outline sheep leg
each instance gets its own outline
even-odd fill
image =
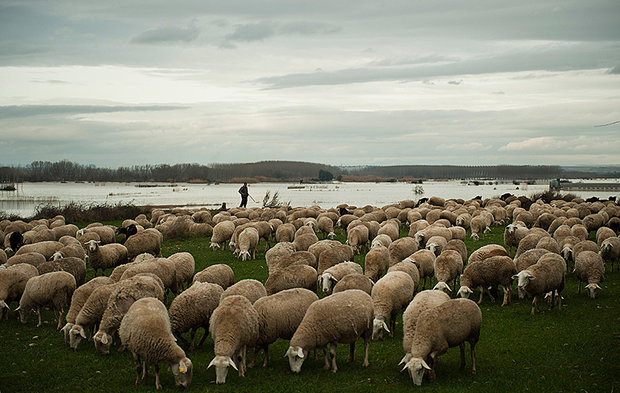
[[[329,362],[327,346],[326,345],[323,349],[324,357],[325,361],[324,368],[325,370],[329,370],[330,368],[330,362]]]
[[[155,363],[154,368],[155,380],[156,390],[161,390],[162,388],[162,386],[160,382],[159,373],[159,365]]]
[[[349,363],[353,362],[354,358],[355,346],[355,342],[354,342],[350,344],[350,351],[349,356],[347,362],[348,363]]]
[[[476,375],[475,356],[475,344],[477,343],[470,341],[470,348],[472,363],[472,375]]]
[[[561,311],[562,299],[561,293],[559,290],[557,294],[558,304],[558,311]]]
[[[391,329],[389,333],[390,337],[393,338],[396,325],[396,314],[390,316],[390,329]]]
[[[532,303],[531,315],[535,315],[535,308],[537,312],[538,310],[539,312],[537,300],[538,299],[538,295],[536,295],[533,300]]]
[[[509,305],[511,304],[511,288],[506,288],[505,286],[504,291],[504,297],[503,301],[502,306]]]
[[[581,292],[581,280],[578,280],[578,294],[582,293]]]
[[[139,356],[137,354],[133,353],[134,360],[136,364],[136,372],[137,374],[135,383],[136,387],[139,386],[140,381],[140,377],[142,369],[142,367]]]
[[[248,367],[249,368],[253,368],[255,364],[257,356],[261,348],[257,346],[257,347],[254,348],[254,352],[253,359],[249,362]]]
[[[369,348],[370,336],[371,336],[370,332],[367,332],[364,336],[365,350],[364,361],[362,365],[362,367],[366,368],[367,367],[369,366],[368,356],[369,354]]]
[[[62,306],[59,311],[58,320],[57,330],[59,330],[63,327],[62,322],[62,318],[64,313],[64,309]]]
[[[38,316],[38,322],[37,327],[41,327],[42,325],[41,313],[40,308],[37,307],[35,310],[35,312]]]
[[[478,301],[477,304],[481,304],[482,303],[484,292],[484,288],[482,284],[480,287],[480,296]]]
[[[203,327],[204,329],[204,333],[198,345],[199,347],[202,346],[207,337],[209,333],[208,327]]]
[[[330,343],[330,346],[329,351],[332,362],[332,364],[331,369],[333,373],[336,373],[338,368],[337,369],[336,358],[336,352],[337,344],[335,343]]]
[[[193,351],[194,347],[194,343],[196,334],[197,328],[193,328],[190,333],[190,335],[191,341],[190,341],[188,350],[191,351]]]
[[[460,361],[461,359],[460,365],[460,369],[461,371],[465,369],[465,346],[464,342],[459,345],[460,351]]]
[[[264,348],[264,356],[265,354],[263,365],[264,368],[268,367],[269,360],[268,351],[268,345],[265,345]]]

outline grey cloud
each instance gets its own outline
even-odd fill
[[[190,42],[196,40],[200,33],[199,28],[192,22],[186,27],[168,26],[151,29],[143,32],[131,39],[131,43],[146,44],[174,43],[177,42]]]
[[[609,69],[608,73],[613,74],[620,74],[620,66],[616,66],[614,67],[610,69]]]
[[[297,73],[260,78],[254,81],[266,85],[268,89],[275,89],[317,85],[336,85],[382,81],[404,81],[423,80],[434,77],[457,75],[531,71],[563,71],[587,69],[607,68],[620,61],[620,53],[607,52],[608,47],[604,44],[599,46],[589,43],[555,47],[553,46],[516,51],[506,54],[493,57],[460,61],[447,64],[394,67],[365,67],[345,69],[328,72]],[[601,56],[601,52],[608,53]]]
[[[298,34],[305,35],[328,34],[333,34],[341,31],[341,28],[337,26],[323,23],[315,22],[293,22],[285,24],[281,27],[280,32],[284,34]]]
[[[418,57],[412,57],[390,58],[382,59],[373,61],[369,63],[368,62],[368,66],[400,66],[405,65],[424,64],[433,63],[450,62],[454,62],[460,60],[456,57],[452,56],[445,56],[434,54],[435,55],[430,55]]]
[[[231,33],[226,36],[226,40],[237,41],[242,41],[246,42],[259,41],[275,35],[275,30],[273,24],[270,22],[262,21],[262,22],[246,24],[236,25],[235,30]]]
[[[453,85],[459,85],[463,83],[463,80],[457,80],[459,81],[453,80],[449,81],[448,80],[448,84]]]
[[[160,111],[185,109],[187,107],[179,106],[165,106],[161,105],[151,106],[102,106],[80,105],[13,105],[11,106],[0,106],[0,118],[23,118],[37,116],[62,115],[90,114],[95,113],[132,112]]]
[[[268,21],[261,21],[256,23],[240,24],[236,25],[234,31],[224,37],[229,41],[248,42],[264,40],[273,36],[298,35],[320,35],[333,34],[342,30],[337,26],[323,23],[306,21],[283,23],[285,24]]]

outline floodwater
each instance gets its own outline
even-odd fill
[[[107,205],[125,204],[161,206],[178,206],[218,208],[224,201],[229,208],[238,205],[240,201],[238,190],[241,184],[200,184],[178,183],[174,184],[160,183],[156,184],[134,183],[103,183],[47,182],[45,183],[20,183],[15,191],[0,191],[0,211],[25,217],[33,216],[38,205],[48,204],[61,207],[71,202],[88,205],[92,204]],[[407,183],[341,183],[337,182],[317,184],[281,183],[258,183],[249,185],[250,197],[247,207],[260,207],[267,192],[272,196],[277,192],[279,200],[292,206],[319,206],[323,208],[331,208],[343,203],[358,206],[370,205],[382,206],[408,199],[417,200],[424,197],[437,196],[445,198],[456,198],[469,199],[479,196],[486,198],[499,196],[505,193],[512,193],[516,195],[527,195],[548,190],[548,181],[542,181],[536,184],[490,181],[480,181],[480,186],[466,181],[453,180],[449,181],[427,181],[420,185]],[[609,195],[590,192],[586,194],[573,193],[585,197],[595,196],[606,199]]]

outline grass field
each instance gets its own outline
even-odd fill
[[[215,369],[206,369],[213,356],[213,342],[209,337],[203,346],[187,354],[194,366],[192,385],[186,390],[196,392],[383,392],[421,390],[429,392],[496,392],[500,391],[535,392],[610,392],[618,390],[620,378],[620,325],[619,320],[620,272],[609,273],[609,268],[598,299],[592,301],[584,293],[577,295],[577,281],[571,274],[567,277],[562,311],[550,310],[546,304],[541,305],[541,313],[530,316],[530,300],[519,300],[514,290],[512,306],[500,307],[501,302],[490,303],[487,297],[481,305],[483,322],[480,341],[476,348],[477,358],[477,376],[471,377],[468,347],[466,352],[467,366],[465,371],[459,371],[459,349],[454,347],[441,357],[436,369],[436,381],[424,381],[421,387],[413,386],[407,372],[401,373],[398,364],[403,355],[402,344],[402,320],[398,321],[395,336],[370,344],[370,368],[362,369],[363,339],[358,343],[354,362],[347,365],[348,345],[339,345],[337,358],[339,369],[336,374],[323,370],[322,354],[316,362],[308,358],[299,375],[293,375],[284,356],[289,341],[279,339],[270,349],[270,367],[249,369],[245,378],[240,378],[232,369],[224,385],[215,385]],[[37,329],[34,315],[25,326],[13,316],[7,321],[0,322],[0,392],[94,392],[155,391],[152,373],[137,389],[134,385],[135,373],[133,358],[129,352],[120,353],[113,349],[109,356],[98,355],[90,342],[83,342],[77,353],[65,346],[62,334],[56,330],[51,311],[45,311],[45,326]],[[213,251],[208,248],[209,239],[195,239],[165,241],[162,253],[167,256],[180,251],[190,251],[196,259],[196,271],[214,263],[228,263],[235,272],[235,279],[254,278],[264,282],[268,276],[263,252],[259,253],[256,261],[240,262],[227,251]],[[487,243],[503,243],[503,227],[497,227],[478,243],[466,242],[470,252]],[[163,366],[161,374],[164,391],[176,391],[172,374]],[[363,263],[363,256],[356,256],[356,262]],[[472,299],[478,299],[477,290]]]

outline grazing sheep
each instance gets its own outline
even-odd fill
[[[277,262],[270,265],[268,267],[270,274],[273,272],[286,267],[294,265],[307,265],[312,267],[316,270],[318,264],[314,254],[308,251],[296,251],[291,254],[282,257],[277,259]]]
[[[373,238],[373,239],[371,243],[371,248],[382,246],[387,248],[392,242],[392,240],[388,235],[384,234],[380,234]]]
[[[447,294],[442,291],[432,290],[425,290],[416,294],[403,313],[403,349],[405,354],[400,364],[406,364],[411,358],[411,346],[415,332],[418,318],[421,313],[427,310],[435,307],[451,299]]]
[[[196,333],[199,328],[204,328],[204,333],[198,345],[201,346],[208,335],[209,329],[209,320],[212,313],[219,304],[219,301],[223,291],[222,287],[216,284],[204,282],[196,282],[180,294],[171,302],[169,310],[169,315],[172,333],[178,338],[187,346],[189,351],[194,350],[194,340]],[[182,334],[190,330],[191,341],[189,343],[183,338]]]
[[[418,249],[418,242],[414,238],[408,237],[403,237],[391,243],[388,249],[390,256],[390,266],[400,262],[404,259],[416,252]]]
[[[554,238],[547,236],[542,238],[541,238],[536,245],[535,249],[536,248],[546,249],[553,253],[560,254],[561,249],[560,248],[559,244]]]
[[[303,288],[316,291],[317,273],[313,267],[303,264],[295,264],[280,268],[271,273],[270,274],[265,283],[265,289],[268,296],[284,290],[295,288]]]
[[[245,375],[247,347],[255,345],[259,337],[259,317],[251,302],[245,296],[237,295],[232,295],[221,299],[220,304],[212,313],[210,321],[210,332],[213,338],[215,356],[208,367],[216,366],[216,383],[221,384],[225,383],[229,365],[238,370],[241,377]]]
[[[244,261],[250,259],[255,259],[255,253],[259,240],[259,233],[257,229],[253,227],[248,227],[243,230],[239,235],[238,241],[239,249],[239,257]]]
[[[86,258],[86,252],[82,246],[79,242],[76,244],[72,244],[66,245],[52,255],[52,260],[57,260],[61,258],[72,257],[78,258],[84,261]]]
[[[466,238],[466,230],[463,228],[459,226],[453,226],[448,228],[452,234],[452,239],[450,240],[460,240],[464,241]]]
[[[317,221],[318,230],[323,234],[323,239],[327,238],[332,239],[335,237],[334,226],[333,220],[326,216],[322,216],[324,217],[320,217]]]
[[[520,242],[515,253],[515,257],[517,257],[526,251],[532,249],[536,248],[537,245],[542,238],[549,237],[549,234],[545,232],[534,232],[531,230],[528,235],[525,236]]]
[[[139,383],[141,370],[143,380],[150,365],[154,365],[155,385],[157,390],[162,389],[159,376],[159,362],[166,362],[173,374],[177,387],[187,387],[191,384],[193,366],[191,360],[186,357],[185,353],[176,343],[173,335],[167,311],[163,303],[156,298],[146,297],[135,301],[129,308],[120,325],[119,334],[122,345],[131,351],[136,364],[136,387]]]
[[[529,250],[525,252],[515,259],[516,272],[519,272],[526,269],[531,266],[537,263],[540,258],[544,255],[551,252],[549,250],[536,248],[536,249]]]
[[[475,358],[475,346],[479,339],[482,317],[480,307],[468,299],[451,299],[421,313],[417,320],[416,327],[411,346],[411,357],[402,370],[407,369],[415,385],[420,386],[426,369],[429,370],[431,379],[435,378],[434,368],[439,356],[447,351],[450,347],[459,346],[461,353],[461,369],[465,368],[465,342],[469,342],[472,362],[472,374],[476,375]]]
[[[286,353],[289,359],[289,364],[292,372],[299,373],[302,365],[310,350],[323,347],[325,355],[325,368],[337,372],[336,355],[337,343],[350,343],[349,361],[353,361],[353,355],[357,338],[364,337],[365,343],[365,353],[363,367],[368,367],[368,353],[370,337],[372,333],[373,309],[373,303],[370,295],[360,290],[351,289],[343,292],[339,292],[314,302],[309,306],[303,319],[290,341],[290,345]],[[327,347],[329,343],[329,354],[331,358],[331,367],[327,355]]]
[[[506,226],[504,233],[504,243],[510,252],[514,248],[516,249],[520,241],[529,233],[529,229],[525,226],[518,224],[514,223]]]
[[[504,297],[502,306],[509,305],[511,302],[512,277],[517,273],[515,263],[509,256],[493,256],[482,261],[478,261],[468,264],[460,278],[460,288],[457,295],[467,299],[473,293],[472,288],[480,286],[480,298],[477,304],[481,304],[484,292],[487,292],[493,303],[495,299],[486,288],[502,285],[504,292]]]
[[[0,321],[8,319],[8,315],[10,310],[9,306],[12,301],[20,301],[26,285],[29,279],[38,275],[38,271],[34,266],[27,264],[16,264],[4,269],[0,269]]]
[[[390,255],[388,250],[389,249],[382,245],[378,245],[371,248],[371,250],[366,253],[364,267],[365,265],[365,270],[364,274],[368,277],[374,282],[376,281],[386,272],[390,265]]]
[[[253,279],[245,279],[239,281],[233,285],[227,288],[222,294],[220,300],[220,304],[224,298],[234,295],[240,295],[244,296],[253,304],[257,300],[262,297],[267,296],[266,290],[264,286],[260,281]]]
[[[116,232],[114,228],[110,226],[98,226],[85,229],[78,230],[76,236],[79,240],[85,233],[96,233],[99,237],[101,244],[109,244],[114,242],[115,238]]]
[[[433,252],[436,256],[440,255],[447,245],[447,241],[444,237],[440,236],[434,236],[430,238],[429,238],[427,242],[426,241],[426,246],[425,248]]]
[[[584,240],[588,239],[589,233],[588,229],[583,225],[579,224],[578,224],[571,226],[571,235],[576,237],[580,239],[580,240]]]
[[[127,262],[128,254],[128,249],[123,245],[116,243],[104,245],[100,245],[100,241],[91,240],[87,243],[88,261],[91,266],[94,270],[96,276],[100,268],[102,275],[104,274],[106,269],[113,268],[119,265]]]
[[[469,213],[462,213],[457,216],[457,218],[455,224],[458,226],[462,227],[466,230],[470,228],[472,217]]]
[[[335,246],[339,246],[343,244],[338,241],[334,240],[329,240],[325,239],[318,242],[312,245],[308,248],[308,252],[312,253],[315,257],[318,264],[319,257],[321,253],[322,252],[326,250],[330,249]]]
[[[348,230],[346,244],[352,247],[356,254],[360,253],[367,243],[369,239],[369,232],[367,227],[363,225],[359,225]]]
[[[34,228],[33,229],[22,234],[23,244],[32,244],[43,241],[53,241],[57,240],[54,231],[46,227],[48,226],[39,225]]]
[[[65,318],[66,323],[61,330],[64,334],[65,342],[68,346],[70,343],[70,332],[75,324],[77,316],[94,290],[104,285],[108,285],[114,283],[114,281],[107,277],[95,277],[84,284],[79,286],[74,292],[71,298],[70,306]]]
[[[130,237],[125,241],[124,246],[127,248],[128,254],[127,256],[128,260],[132,260],[137,256],[143,253],[148,253],[157,256],[161,255],[161,247],[163,236],[157,229],[149,228]]]
[[[76,288],[75,278],[69,273],[61,271],[59,272],[52,272],[30,278],[27,282],[18,307],[15,311],[19,311],[20,319],[23,324],[27,323],[28,316],[29,312],[33,310],[38,316],[38,322],[37,327],[42,326],[41,315],[41,307],[49,307],[53,308],[55,317],[57,311],[59,312],[57,329],[61,329],[62,325],[62,318],[64,311],[64,307],[69,301]]]
[[[69,332],[69,344],[72,349],[77,350],[82,338],[87,339],[85,329],[90,329],[94,330],[96,325],[99,324],[105,310],[110,296],[118,286],[118,283],[99,286],[95,288],[82,307],[75,318],[75,322]]]
[[[480,234],[482,234],[482,239],[484,239],[484,233],[490,230],[490,229],[484,216],[480,215],[472,217],[470,224],[471,235],[470,237],[475,241],[480,240]]]
[[[128,311],[130,307],[136,300],[147,297],[152,297],[164,302],[164,289],[160,280],[150,275],[138,275],[119,282],[115,290],[111,293],[105,310],[102,316],[98,331],[93,337],[94,344],[98,353],[107,355],[113,340],[113,336],[117,331],[123,318]]]
[[[55,240],[57,240],[66,235],[68,236],[75,237],[78,230],[77,226],[73,224],[66,224],[61,226],[51,227],[51,229],[55,236]]]
[[[294,244],[289,242],[284,242],[280,243],[276,243],[273,247],[266,251],[265,255],[265,259],[269,270],[271,271],[276,266],[280,259],[293,254],[296,250]]]
[[[293,243],[295,250],[300,251],[307,251],[309,247],[319,241],[317,236],[313,233],[304,233],[306,234],[296,235]]]
[[[50,272],[57,271],[66,271],[73,275],[76,281],[77,286],[84,284],[86,277],[86,265],[83,259],[72,257],[64,258],[53,261],[48,261],[38,265],[37,268],[39,275]]]
[[[193,283],[198,282],[205,282],[217,284],[225,289],[234,284],[234,272],[231,267],[225,264],[215,264],[210,266],[209,266],[194,275],[193,279]]]
[[[436,258],[435,254],[429,250],[424,249],[415,252],[404,260],[409,260],[415,264],[419,272],[420,280],[424,279],[422,289],[426,289],[426,280],[428,276],[431,285],[432,283],[432,278],[434,275],[434,266]]]
[[[508,252],[506,250],[502,245],[496,244],[489,244],[475,250],[470,256],[467,263],[471,263],[475,261],[482,261],[489,257],[496,256],[508,256]]]
[[[284,242],[293,242],[295,235],[296,231],[294,225],[289,223],[286,223],[281,225],[276,229],[275,236],[277,243]]]
[[[414,284],[414,292],[417,291],[420,280],[420,275],[416,265],[409,260],[405,259],[405,260],[391,266],[390,267],[387,272],[388,273],[395,271],[399,271],[407,273],[412,279]]]
[[[163,284],[166,291],[171,290],[175,295],[181,292],[182,288],[179,288],[176,272],[176,266],[174,262],[166,258],[152,258],[129,266],[123,273],[119,282],[144,273],[149,273],[153,274],[159,278]]]
[[[574,272],[578,280],[578,295],[581,291],[581,282],[587,282],[586,289],[590,298],[595,299],[597,296],[600,289],[599,283],[604,282],[604,274],[605,266],[603,260],[599,254],[595,252],[586,250],[582,252],[576,257],[575,262]]]
[[[345,275],[334,287],[332,293],[342,292],[349,289],[358,289],[364,291],[370,295],[373,286],[373,282],[367,276],[357,273]]]
[[[355,273],[362,274],[363,270],[359,264],[350,261],[346,261],[337,264],[327,269],[319,276],[318,280],[324,293],[328,295],[331,293],[333,287],[340,279],[346,275]]]
[[[391,239],[393,241],[397,240],[399,238],[400,234],[400,225],[396,223],[393,221],[386,221],[381,227],[378,232],[377,235],[379,235],[383,234],[388,235]]]
[[[557,299],[558,306],[558,310],[561,310],[561,292],[564,287],[564,277],[566,270],[566,264],[560,255],[549,253],[539,259],[537,263],[522,271],[516,274],[513,278],[518,280],[519,299],[523,299],[526,295],[533,298],[531,314],[535,315],[535,309],[539,311],[538,300],[539,296],[552,292],[551,307],[553,307]]]
[[[319,256],[317,273],[320,275],[328,268],[337,264],[345,261],[349,261],[353,260],[354,255],[354,251],[352,247],[348,245],[344,245],[340,244],[322,252]]]
[[[179,290],[184,288],[184,284],[190,284],[193,278],[195,269],[195,260],[193,256],[188,252],[180,252],[170,255],[167,259],[175,265],[176,276],[177,282],[177,286]]]
[[[608,238],[615,237],[616,237],[616,235],[615,231],[614,231],[608,227],[602,226],[597,230],[596,235],[596,242],[600,249],[602,242]]]
[[[620,257],[620,237],[612,237],[606,239],[601,243],[600,254],[604,262],[610,261],[611,265],[611,272],[613,272],[614,264]]]
[[[25,263],[37,267],[42,263],[46,262],[45,256],[37,252],[22,253],[24,254],[14,255],[6,260],[5,266],[10,266],[22,263]]]
[[[268,367],[269,358],[268,351],[268,346],[279,338],[290,339],[296,331],[304,316],[309,306],[314,302],[318,300],[318,296],[310,290],[301,288],[295,288],[286,290],[258,299],[253,305],[258,315],[259,334],[255,346],[254,360],[250,363],[249,367],[253,366],[256,356],[261,348],[264,352],[264,358],[263,367]]]
[[[451,250],[446,250],[441,255],[436,258],[434,268],[434,273],[437,283],[433,289],[451,292],[452,290],[447,283],[451,282],[454,288],[456,284],[456,280],[463,270],[463,265],[461,257],[457,251]]]
[[[38,252],[44,256],[45,260],[49,260],[55,252],[61,249],[65,245],[61,243],[56,241],[45,241],[32,244],[27,244],[22,246],[16,251],[15,255],[21,255],[27,253],[34,252]]]
[[[590,240],[582,240],[573,246],[572,253],[573,251],[573,260],[576,260],[579,254],[584,251],[592,251],[596,253],[598,253],[600,250],[597,244],[594,242]]]
[[[393,337],[396,323],[396,317],[409,303],[413,298],[415,290],[414,283],[409,274],[401,271],[393,271],[378,280],[372,289],[371,296],[373,302],[374,312],[372,339],[376,340],[382,336],[382,331],[385,330]],[[385,320],[390,317],[390,328],[389,330]]]
[[[431,225],[416,233],[414,237],[420,248],[426,248],[426,244],[429,239],[434,236],[442,236],[448,241],[452,239],[452,232],[448,228],[438,225]]]

